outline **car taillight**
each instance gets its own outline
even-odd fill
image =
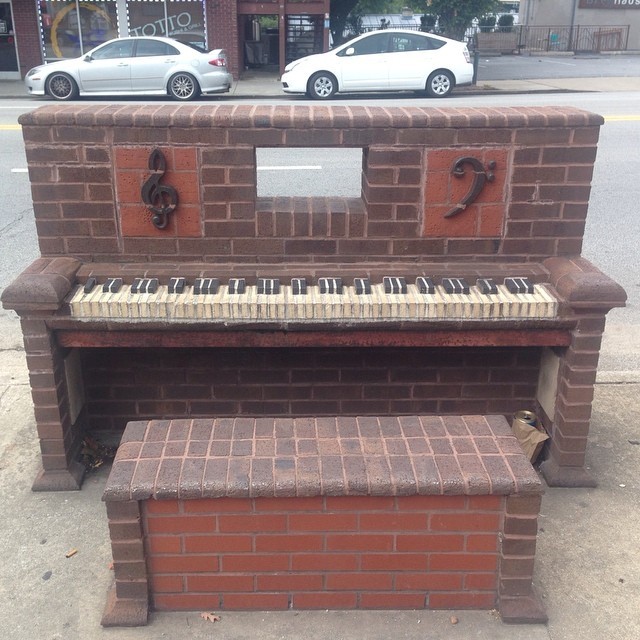
[[[226,59],[224,58],[219,57],[211,60],[210,59],[208,63],[213,66],[224,67],[226,66]]]
[[[470,63],[471,61],[470,55],[468,49],[465,47],[463,50],[463,52],[465,59],[467,63]]]

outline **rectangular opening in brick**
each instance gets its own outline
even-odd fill
[[[257,197],[336,197],[357,198],[361,196],[362,148],[295,148],[256,148],[257,180]]]

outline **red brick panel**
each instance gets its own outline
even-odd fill
[[[318,498],[259,499],[243,500],[223,498],[192,501],[147,501],[143,503],[145,542],[153,606],[160,610],[215,608],[229,609],[284,608],[440,608],[455,607],[490,608],[497,603],[498,532],[501,526],[504,497],[470,496],[346,497]]]
[[[200,184],[195,148],[159,148],[166,160],[167,170],[160,178],[160,184],[168,185],[176,189],[178,196],[178,205],[169,218],[169,226],[165,229],[158,229],[151,223],[152,213],[142,201],[141,192],[143,186],[153,173],[149,168],[149,157],[155,147],[118,146],[114,148],[114,167],[116,200],[118,204],[120,229],[123,237],[148,237],[163,238],[167,236],[188,237],[198,237],[202,235]]]
[[[475,149],[474,148],[445,149],[427,150],[426,157],[424,204],[424,221],[423,236],[430,237],[501,237],[507,207],[506,186],[510,171],[509,150],[502,148]],[[486,181],[482,190],[473,203],[467,206],[465,210],[448,218],[444,217],[454,207],[461,202],[472,187],[475,177],[475,171],[467,164],[463,164],[464,174],[460,178],[455,176],[452,171],[457,160],[464,157],[472,157],[481,162],[486,172],[493,174],[493,181]],[[495,162],[495,169],[489,169],[489,162]]]

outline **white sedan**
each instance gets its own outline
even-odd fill
[[[87,95],[105,96],[110,95],[168,95],[174,99],[184,101],[193,99],[202,93],[219,93],[228,92],[232,84],[232,77],[227,68],[227,57],[224,49],[216,49],[206,53],[195,47],[169,38],[153,37],[127,37],[109,41],[78,58],[58,61],[33,68],[25,76],[25,85],[30,95],[47,95],[57,100],[68,100]]]
[[[416,31],[388,29],[362,35],[328,52],[309,56],[296,60],[287,65],[281,79],[284,92],[306,94],[313,99],[327,99],[340,92],[398,91],[402,90],[425,91],[431,98],[448,96],[455,86],[471,84],[473,79],[473,66],[467,46],[463,43],[436,35]]]

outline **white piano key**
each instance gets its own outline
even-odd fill
[[[84,293],[84,288],[81,284],[75,288],[69,300],[69,305],[71,316],[82,317],[82,303],[83,299],[88,295]]]
[[[371,294],[357,294],[355,286],[343,286],[343,294],[330,293],[320,294],[318,286],[307,286],[307,295],[294,295],[291,286],[281,285],[279,294],[258,294],[257,286],[247,286],[244,294],[229,294],[227,285],[221,285],[216,293],[195,294],[192,286],[187,285],[182,293],[169,293],[167,285],[160,285],[155,293],[131,293],[131,285],[123,285],[118,292],[104,292],[100,284],[86,294],[82,285],[76,286],[68,299],[71,316],[89,319],[107,318],[121,321],[165,319],[176,321],[196,320],[218,322],[273,322],[288,321],[325,323],[333,321],[339,322],[453,320],[478,319],[519,319],[554,318],[558,312],[558,300],[544,284],[537,284],[533,294],[521,293],[510,293],[504,284],[497,285],[497,294],[484,295],[476,285],[471,286],[468,294],[447,294],[441,284],[436,286],[433,294],[421,294],[417,285],[407,283],[407,293],[385,293],[383,283],[371,284]]]
[[[545,285],[539,283],[536,288],[540,297],[543,298],[543,302],[539,303],[543,306],[543,309],[541,317],[548,318],[556,317],[558,312],[558,301],[548,290]]]

